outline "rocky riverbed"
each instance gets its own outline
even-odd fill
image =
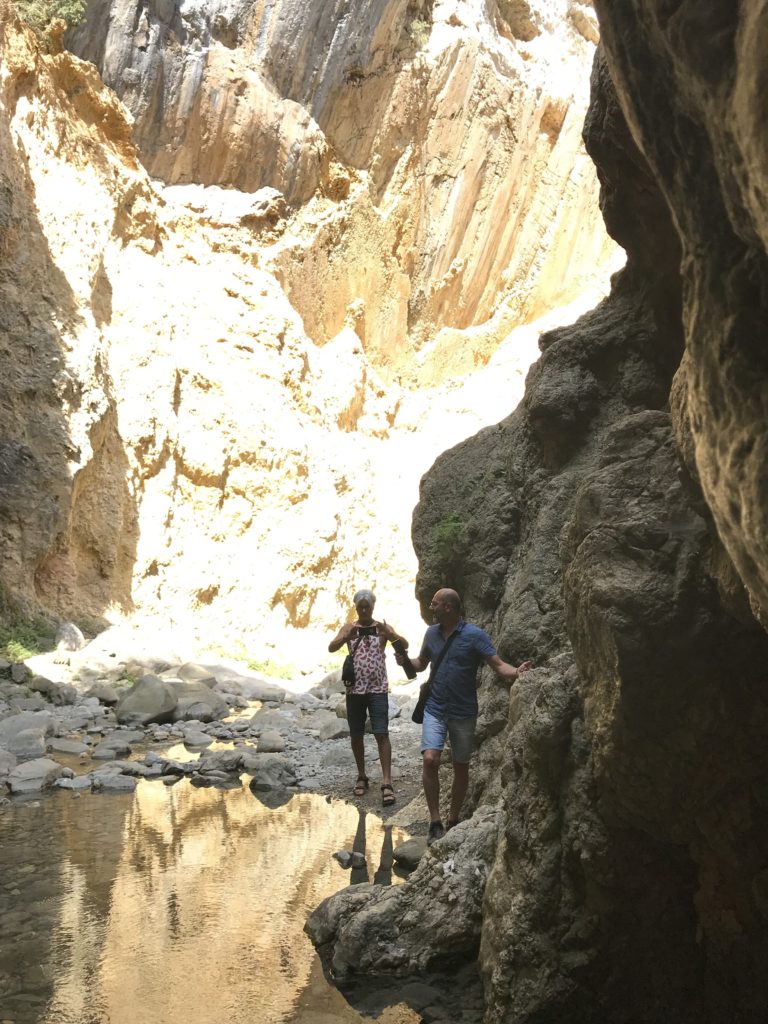
[[[119,1024],[156,1015],[168,1024],[261,1019],[266,1024],[354,1024],[375,1019],[390,1024],[481,1019],[482,999],[473,957],[449,978],[433,968],[375,981],[376,963],[338,972],[324,954],[325,970],[304,929],[314,910],[307,932],[320,947],[334,915],[348,918],[350,902],[328,904],[328,897],[348,891],[384,893],[420,861],[449,882],[462,857],[446,848],[451,870],[445,874],[440,857],[423,857],[426,813],[420,791],[419,729],[409,720],[416,684],[394,685],[389,708],[397,804],[381,807],[374,737],[365,738],[371,787],[364,797],[353,798],[354,773],[338,670],[318,679],[279,684],[231,664],[184,660],[112,630],[77,651],[60,648],[22,663],[0,663],[0,911],[0,1021],[4,1024]]]
[[[272,804],[302,790],[350,799],[356,773],[349,745],[343,690],[338,669],[310,686],[305,678],[278,684],[232,664],[182,661],[171,651],[146,650],[115,629],[75,652],[63,648],[14,664],[0,661],[0,791],[11,797],[28,797],[55,789],[132,791],[141,777],[171,786],[187,776],[194,787],[240,787],[242,775],[249,776],[251,789]],[[415,684],[395,685],[390,700],[390,725],[393,747],[393,768],[398,798],[394,808],[381,808],[376,766],[376,746],[372,736],[365,738],[371,788],[362,801],[389,816],[396,815],[419,793],[419,730],[410,720]],[[401,822],[423,830],[423,808],[415,806],[412,822]]]

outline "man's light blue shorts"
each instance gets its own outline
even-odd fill
[[[433,749],[442,751],[447,737],[450,739],[452,760],[458,763],[469,763],[473,751],[476,717],[456,719],[443,719],[431,714],[425,710],[422,727],[421,750]]]

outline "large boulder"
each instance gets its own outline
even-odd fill
[[[349,887],[326,899],[309,917],[305,930],[326,959],[336,978],[343,979],[355,973],[378,974],[420,974],[429,969],[447,969],[476,956],[480,941],[483,896],[499,833],[499,814],[493,810],[484,810],[471,820],[453,828],[421,858],[418,868],[403,885],[394,887],[362,884]]]
[[[116,719],[122,725],[145,726],[152,723],[171,722],[178,702],[176,692],[170,684],[151,674],[147,674],[137,681],[120,700],[116,709]]]
[[[40,758],[46,753],[46,738],[53,733],[53,720],[50,714],[43,712],[21,712],[0,721],[0,748],[8,751],[21,759]]]
[[[65,773],[65,769],[58,763],[48,758],[37,758],[19,764],[11,770],[7,777],[7,784],[13,795],[21,795],[35,793],[52,787],[55,781]]]
[[[229,712],[229,706],[222,696],[214,691],[203,679],[193,679],[189,681],[178,681],[170,680],[169,684],[176,695],[177,703],[173,713],[172,720],[176,722],[196,720],[202,722],[211,722],[226,716]]]
[[[253,776],[249,787],[254,791],[283,790],[297,786],[297,779],[294,768],[290,760],[281,754],[273,753],[249,753],[243,756],[243,769]]]

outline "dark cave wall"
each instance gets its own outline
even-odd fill
[[[742,175],[722,169],[728,126],[703,123],[729,109],[725,94],[748,76],[742,68],[714,69],[736,59],[748,14],[735,34],[726,14],[698,50],[689,33],[714,27],[689,4],[678,4],[661,29],[660,5],[598,3],[609,58],[597,57],[585,137],[600,174],[605,222],[629,257],[607,300],[575,324],[542,337],[542,357],[529,373],[523,405],[507,420],[444,454],[425,478],[412,532],[421,567],[416,587],[424,607],[438,585],[455,585],[464,595],[469,617],[490,629],[504,658],[530,657],[538,667],[506,693],[485,680],[472,803],[502,802],[505,826],[486,891],[481,952],[489,1022],[761,1021],[768,991],[761,965],[768,954],[768,743],[768,638],[751,611],[764,606],[766,474],[758,472],[766,434],[758,325],[766,320],[759,221],[749,218]],[[676,84],[674,45],[715,84],[704,102],[703,76],[686,91]],[[727,491],[739,494],[741,524]]]

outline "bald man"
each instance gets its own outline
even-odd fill
[[[457,591],[445,588],[437,591],[429,605],[435,623],[427,629],[419,656],[410,660],[415,670],[420,671],[433,664],[445,652],[433,677],[425,708],[422,729],[423,786],[430,815],[428,845],[441,838],[446,830],[441,820],[439,804],[439,768],[446,737],[450,738],[453,772],[448,828],[458,823],[460,811],[468,789],[469,763],[473,749],[475,726],[478,712],[476,675],[483,660],[501,678],[510,683],[532,667],[527,661],[516,667],[503,661],[498,655],[490,638],[482,629],[467,622],[461,617],[461,602]],[[397,657],[398,662],[402,664],[406,657]]]

